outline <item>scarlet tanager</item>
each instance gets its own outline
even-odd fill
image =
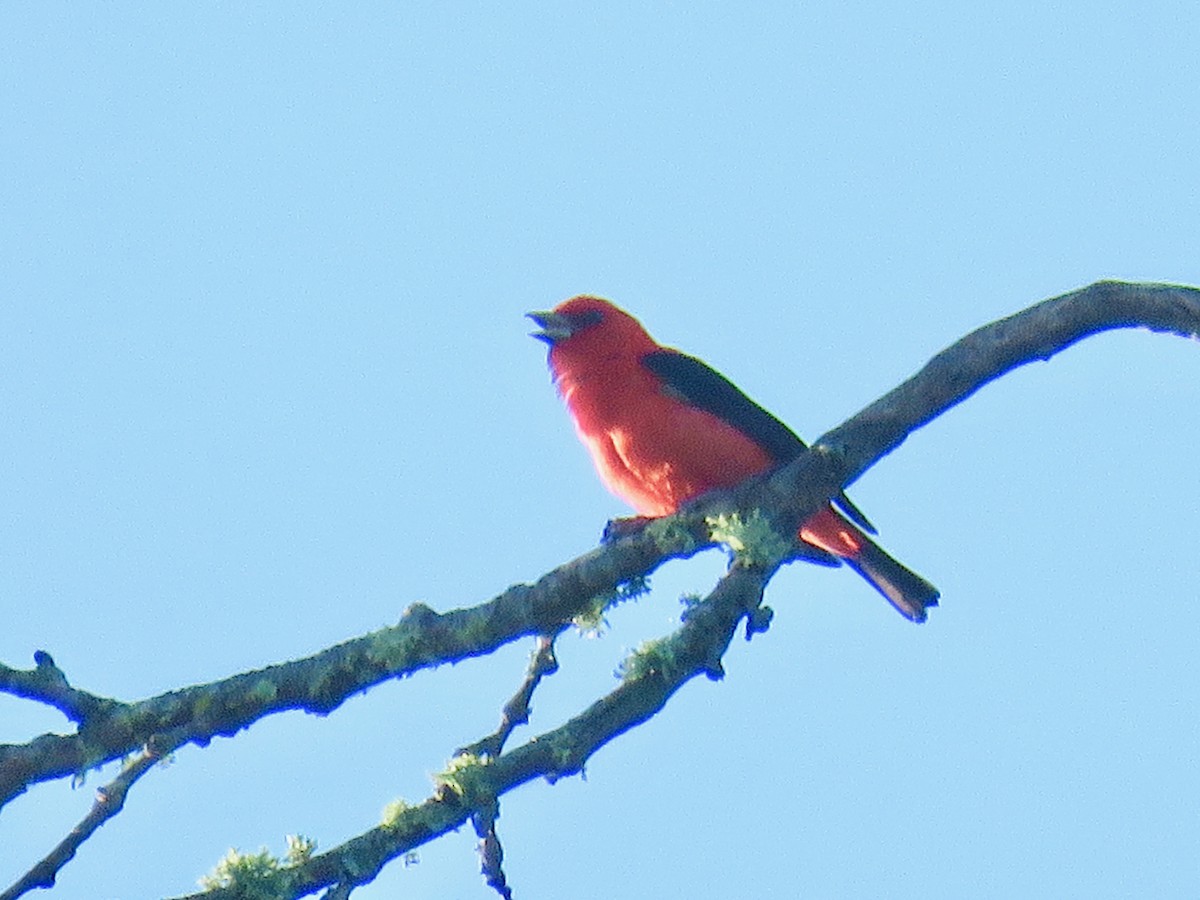
[[[807,448],[799,437],[715,370],[698,359],[657,343],[634,317],[604,299],[584,295],[567,300],[551,311],[528,314],[541,329],[532,335],[549,344],[549,365],[556,385],[605,486],[646,518],[673,514],[682,504],[710,490],[732,487],[752,476],[791,461]],[[935,587],[888,555],[864,533],[875,531],[843,492],[828,506],[807,519],[798,530],[799,539],[844,561],[882,594],[905,618],[923,623],[927,607],[936,606],[939,594]]]

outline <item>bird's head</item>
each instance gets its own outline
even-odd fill
[[[657,348],[657,344],[635,318],[605,299],[588,295],[579,295],[563,302],[550,311],[531,312],[527,315],[540,327],[530,335],[549,344],[551,365],[557,373],[563,368],[586,363],[598,363],[620,357],[638,358]]]

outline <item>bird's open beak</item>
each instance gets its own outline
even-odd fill
[[[570,337],[574,332],[576,327],[569,317],[550,311],[536,311],[527,313],[527,317],[531,319],[538,325],[540,330],[532,332],[530,336],[543,341],[552,346],[557,342]]]

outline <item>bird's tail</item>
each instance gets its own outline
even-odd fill
[[[930,583],[898,562],[860,530],[831,508],[820,511],[802,525],[799,535],[802,540],[837,556],[858,573],[880,593],[903,615],[910,620],[918,623],[926,621],[928,607],[936,606],[940,595],[938,590]]]
[[[938,605],[939,591],[933,585],[900,563],[870,539],[864,538],[860,551],[856,555],[843,557],[844,561],[874,587],[904,616],[914,622],[924,622],[927,616],[926,608]]]

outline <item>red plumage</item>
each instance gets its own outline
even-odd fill
[[[582,295],[563,302],[552,311],[529,314],[543,329],[534,335],[550,344],[549,363],[558,389],[605,485],[643,516],[657,517],[673,513],[685,502],[714,489],[732,487],[751,476],[784,463],[803,452],[805,445],[795,434],[703,362],[657,343],[634,317],[605,300]],[[926,607],[936,605],[939,593],[933,586],[897,562],[831,505],[803,522],[797,537],[842,559],[882,593],[902,614],[914,621],[925,621]],[[840,505],[870,528],[844,496]]]

